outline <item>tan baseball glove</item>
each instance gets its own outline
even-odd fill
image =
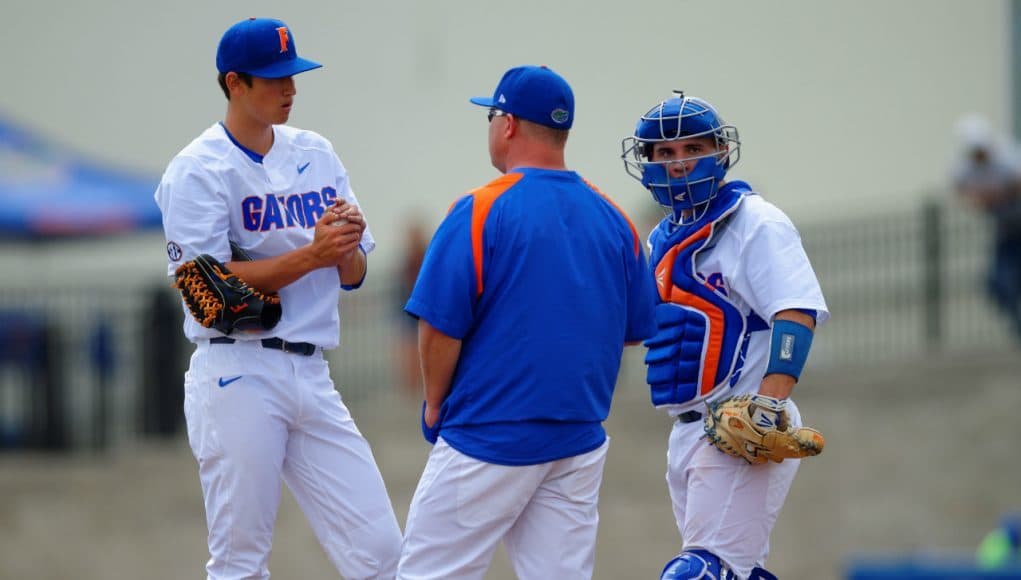
[[[705,431],[708,441],[725,453],[742,458],[752,464],[760,464],[769,461],[780,462],[788,458],[800,458],[817,455],[823,451],[825,441],[821,433],[811,428],[791,426],[786,408],[786,401],[758,394],[735,397],[707,405],[708,411],[705,421]]]

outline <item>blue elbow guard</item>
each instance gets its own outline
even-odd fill
[[[776,320],[773,325],[771,338],[769,362],[767,367],[766,374],[785,374],[793,377],[798,380],[807,360],[814,334],[812,330],[802,324],[787,320]]]

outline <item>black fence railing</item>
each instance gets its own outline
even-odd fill
[[[822,285],[834,319],[822,329],[814,363],[868,364],[948,350],[1008,349],[1012,340],[1006,323],[997,316],[984,291],[990,233],[982,218],[953,203],[932,201],[918,209],[858,221],[813,225],[801,228],[803,241]]]
[[[0,393],[0,448],[78,449],[103,449],[111,441],[141,434],[175,434],[180,426],[184,362],[190,351],[180,332],[182,313],[177,299],[164,284],[148,288],[119,289],[103,288],[0,288]]]
[[[153,286],[133,289],[87,288],[0,288],[0,448],[103,449],[110,441],[148,435],[173,435],[181,429],[182,376],[192,349],[180,335],[181,313],[177,296],[159,280]],[[990,307],[983,289],[989,234],[982,219],[954,205],[933,202],[917,210],[857,221],[801,226],[802,236],[834,317],[819,333],[809,364],[820,366],[857,366],[948,351],[969,351],[1011,348],[1007,326]],[[340,348],[327,354],[337,386],[348,401],[383,405],[410,390],[403,370],[406,340],[414,340],[414,327],[408,324],[394,277],[372,274],[362,289],[341,295],[342,338]],[[629,349],[622,376],[640,377],[641,349]]]

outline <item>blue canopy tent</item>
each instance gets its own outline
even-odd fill
[[[62,238],[78,236],[90,236],[158,228],[161,224],[161,215],[152,197],[159,178],[123,169],[103,166],[80,154],[55,145],[0,117],[0,236],[22,238]]]
[[[135,384],[134,368],[113,355],[124,352],[141,355],[136,337],[151,335],[145,294],[151,281],[160,293],[169,291],[162,254],[161,216],[153,196],[160,177],[102,164],[84,154],[55,143],[0,115],[0,262],[7,274],[0,278],[0,371],[12,366],[17,372],[0,374],[0,392],[16,392],[15,404],[0,417],[0,451],[9,447],[64,450],[76,447],[82,434],[90,433],[93,446],[104,446],[112,416],[114,386]],[[163,325],[180,332],[180,321]],[[171,348],[166,344],[158,344],[161,352]],[[105,280],[117,280],[117,287]]]

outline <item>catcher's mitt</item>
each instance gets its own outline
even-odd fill
[[[741,458],[753,464],[760,464],[771,460],[778,463],[787,458],[800,458],[817,455],[822,452],[825,442],[821,433],[813,429],[791,426],[784,401],[762,395],[743,395],[707,405],[708,413],[705,419],[705,432],[708,440],[724,453]]]
[[[208,254],[202,254],[176,268],[174,286],[179,289],[190,312],[202,326],[215,329],[227,335],[231,334],[234,330],[251,331],[267,330],[274,327],[281,318],[282,310],[278,293],[266,294],[251,287],[237,276],[228,270],[226,266]]]

